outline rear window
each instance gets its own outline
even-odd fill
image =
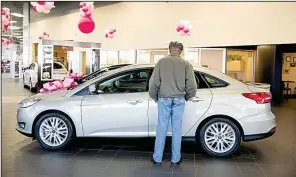
[[[201,74],[204,78],[210,87],[210,88],[214,88],[227,87],[229,84],[226,82],[220,79],[208,74],[202,73]]]

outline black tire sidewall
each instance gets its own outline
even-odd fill
[[[74,128],[72,124],[69,119],[65,116],[57,113],[50,113],[42,116],[37,122],[34,128],[35,130],[35,136],[37,141],[42,148],[49,150],[59,150],[67,148],[72,142],[74,135]],[[50,118],[51,117],[56,117],[60,118],[66,123],[68,130],[68,136],[65,142],[59,146],[57,146],[53,147],[48,145],[43,142],[39,134],[39,130],[42,122],[48,118]]]
[[[223,118],[213,118],[204,124],[200,130],[198,139],[199,139],[200,144],[205,152],[214,157],[228,157],[233,155],[238,149],[240,145],[241,139],[240,131],[238,127],[230,120]],[[234,129],[235,135],[236,140],[234,145],[228,152],[222,153],[218,153],[214,152],[208,148],[205,142],[204,136],[206,128],[216,122],[222,122],[226,123]]]

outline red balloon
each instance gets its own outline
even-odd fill
[[[78,27],[81,32],[87,34],[91,33],[94,29],[95,28],[95,24],[93,20],[89,17],[84,17],[80,19],[78,23]]]
[[[1,10],[2,15],[5,15],[6,14],[4,10],[2,8],[2,12]]]
[[[108,38],[108,33],[107,34],[106,32],[105,37]]]
[[[42,36],[39,36],[39,39],[42,39]]]
[[[185,27],[183,30],[184,33],[188,33],[190,31],[188,27]]]
[[[178,26],[176,29],[177,32],[180,32],[181,30]]]
[[[37,12],[36,7],[37,6],[33,6],[33,10],[36,12]]]
[[[46,3],[43,1],[38,1],[36,2],[40,5],[44,5]]]
[[[4,25],[4,27],[6,30],[9,26],[10,25]]]
[[[116,31],[115,27],[113,30],[113,33],[117,32]]]
[[[43,32],[43,35],[47,35],[47,33],[45,32]]]
[[[109,30],[109,34],[113,34],[115,32],[113,30]]]

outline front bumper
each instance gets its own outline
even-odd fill
[[[269,113],[261,114],[249,117],[244,118],[240,120],[239,121],[242,127],[244,132],[243,141],[252,141],[267,138],[273,135],[276,131],[276,122],[274,114],[271,112]]]
[[[32,128],[35,117],[37,116],[36,113],[35,109],[31,106],[32,107],[23,108],[19,108],[17,111],[17,117],[16,130],[22,134],[26,136],[32,136]]]

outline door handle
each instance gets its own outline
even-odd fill
[[[194,97],[189,100],[189,101],[193,102],[197,102],[204,101],[204,100],[198,97]]]
[[[130,100],[126,102],[133,105],[139,104],[137,103],[142,103],[144,101],[136,100]]]

